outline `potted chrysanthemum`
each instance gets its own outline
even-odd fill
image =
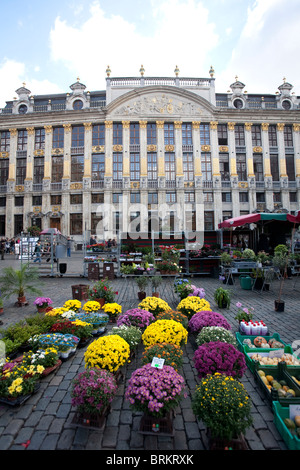
[[[118,335],[109,335],[98,338],[88,346],[84,356],[85,362],[85,366],[88,368],[100,368],[108,370],[113,373],[118,371],[128,360],[130,356],[130,346],[125,340]]]
[[[138,308],[133,308],[135,309],[130,309],[123,313],[118,316],[117,323],[118,326],[122,325],[139,327],[139,329],[144,330],[151,323],[155,321],[155,317],[154,317],[153,313],[149,312],[149,311]]]
[[[141,342],[142,332],[138,327],[132,326],[120,325],[122,326],[117,326],[112,328],[112,329],[109,333],[109,335],[118,335],[122,338],[129,344],[131,356],[134,353],[138,346]]]
[[[206,326],[201,329],[196,338],[196,344],[199,346],[206,343],[213,341],[220,341],[232,344],[235,347],[237,347],[237,341],[235,335],[229,330],[221,326]]]
[[[189,328],[192,333],[199,333],[203,327],[212,326],[218,326],[228,329],[226,330],[231,330],[231,326],[227,320],[224,316],[217,312],[207,311],[199,311],[193,315],[189,321]]]
[[[103,309],[105,313],[109,315],[109,321],[112,323],[116,323],[117,319],[117,316],[122,313],[122,306],[115,302],[111,303],[108,303],[104,304]]]
[[[164,342],[166,343],[156,343],[150,346],[145,349],[142,355],[142,363],[145,364],[152,363],[153,359],[155,358],[164,359],[164,365],[168,365],[172,367],[177,371],[182,366],[183,360],[183,352],[182,348],[178,345],[173,344]]]
[[[149,346],[158,343],[162,343],[167,342],[172,344],[176,344],[181,346],[187,343],[187,339],[188,333],[181,323],[173,320],[158,320],[149,325],[145,330],[142,336],[142,341],[145,346]]]
[[[209,311],[211,310],[209,302],[203,298],[201,298],[197,296],[189,296],[184,299],[178,304],[177,309],[178,310],[180,311],[190,319],[196,312],[203,311]]]
[[[149,311],[149,312],[153,313],[154,316],[156,316],[160,313],[170,310],[171,310],[171,308],[168,304],[167,302],[160,298],[154,297],[147,297],[139,303],[138,308]]]
[[[194,355],[194,364],[200,379],[209,374],[212,374],[216,372],[223,373],[228,376],[232,376],[236,378],[241,378],[247,368],[245,360],[244,354],[231,344],[220,341],[210,341],[199,346]]]
[[[42,313],[46,312],[47,307],[52,306],[50,305],[54,302],[48,297],[37,297],[34,302],[34,303],[37,307],[37,309],[38,313]]]

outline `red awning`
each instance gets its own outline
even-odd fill
[[[227,228],[241,226],[248,224],[255,223],[262,220],[269,220],[288,221],[292,223],[300,223],[300,212],[298,212],[296,216],[290,214],[282,213],[259,213],[249,214],[229,219],[224,221],[217,226],[220,228]]]

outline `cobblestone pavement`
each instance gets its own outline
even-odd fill
[[[181,372],[185,378],[189,393],[188,398],[182,401],[176,410],[174,421],[175,433],[173,437],[166,436],[144,435],[138,432],[141,414],[131,411],[124,397],[126,383],[133,370],[141,366],[140,357],[143,348],[141,345],[135,359],[124,368],[124,380],[120,383],[117,395],[112,404],[111,411],[107,417],[104,430],[98,431],[72,426],[71,422],[75,411],[71,404],[70,392],[71,382],[78,373],[84,369],[84,356],[85,348],[79,350],[54,373],[42,379],[40,389],[20,407],[0,406],[0,450],[99,450],[116,451],[120,450],[179,451],[195,452],[207,449],[207,439],[205,427],[202,423],[197,421],[191,410],[191,397],[199,381],[193,363],[194,347],[190,339],[184,349],[184,363]],[[255,318],[262,320],[267,324],[271,333],[278,332],[282,340],[289,344],[300,339],[300,307],[299,300],[300,280],[293,278],[285,280],[284,289],[285,311],[281,313],[274,311],[274,303],[279,287],[278,281],[274,281],[269,292],[260,293],[241,289],[237,278],[233,287],[229,286],[232,291],[232,303],[230,309],[221,312],[231,324],[233,332],[237,330],[237,323],[234,318],[237,300],[255,309]],[[246,433],[246,440],[250,450],[283,450],[287,449],[274,423],[272,409],[257,386],[252,373],[247,369],[242,381],[252,400],[253,425]],[[61,306],[67,299],[72,298],[72,285],[93,283],[86,278],[80,278],[78,273],[83,273],[82,259],[80,253],[74,253],[67,261],[67,274],[62,276],[41,278],[43,294],[53,298],[55,306]],[[19,308],[14,306],[15,299],[4,300],[4,313],[1,317],[3,328],[34,312],[33,297],[28,296],[29,306]],[[132,281],[128,283],[123,279],[116,278],[112,284],[119,293],[117,301],[123,305],[123,311],[130,307],[138,305],[137,290]],[[194,277],[193,283],[204,288],[212,309],[218,311],[213,298],[214,291],[220,284],[220,280],[206,277]],[[164,282],[162,297],[175,309],[179,300],[173,294],[172,283]],[[20,262],[11,255],[6,255],[4,261],[0,260],[0,271],[7,265],[20,266]]]

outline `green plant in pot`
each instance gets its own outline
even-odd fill
[[[256,256],[254,251],[252,249],[248,248],[247,248],[243,250],[242,254],[242,258],[244,259],[255,260]]]
[[[231,295],[230,291],[221,287],[220,287],[218,288],[217,288],[214,294],[214,299],[217,304],[219,308],[229,308],[231,300]]]
[[[162,281],[162,277],[157,275],[150,278],[150,280],[152,288],[152,296],[159,297],[159,293],[157,291],[158,286],[160,285]]]
[[[9,298],[13,295],[16,295],[18,299],[18,304],[22,305],[26,304],[26,298],[25,293],[27,292],[38,295],[42,295],[42,291],[37,288],[39,277],[39,273],[37,268],[26,265],[28,264],[23,264],[19,270],[17,270],[10,266],[3,269],[2,273],[3,273],[0,277],[0,283],[2,295],[3,298]]]
[[[145,290],[148,283],[148,278],[145,276],[143,275],[136,278],[135,281],[137,284],[140,290],[138,293],[138,296],[139,300],[143,300],[146,296],[146,294]]]
[[[223,252],[221,255],[220,260],[221,258],[221,264],[224,266],[230,266],[232,262],[232,258],[231,257],[227,252]]]

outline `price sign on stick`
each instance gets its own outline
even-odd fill
[[[164,359],[160,358],[154,357],[152,360],[151,366],[159,369],[162,369],[164,364]]]

